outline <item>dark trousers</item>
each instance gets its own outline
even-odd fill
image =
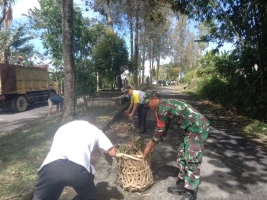
[[[34,195],[33,200],[58,200],[65,186],[70,186],[74,188],[78,195],[81,200],[91,200],[96,199],[96,191],[94,181],[94,175],[88,172],[84,167],[73,162],[68,160],[61,159],[50,163],[42,167],[42,168],[38,173],[39,178],[38,179],[34,189]]]
[[[138,117],[138,126],[140,127],[141,131],[144,131],[145,133],[146,129],[146,116],[148,111],[148,107],[144,104],[139,104],[138,111],[137,109]]]

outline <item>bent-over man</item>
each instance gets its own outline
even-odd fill
[[[57,200],[60,196],[65,186],[72,186],[81,200],[91,200],[96,199],[96,191],[94,181],[94,176],[95,170],[94,166],[90,163],[92,150],[97,147],[104,150],[108,155],[114,157],[117,151],[105,134],[95,126],[86,121],[80,120],[75,120],[60,127],[55,134],[51,149],[40,168],[38,173],[39,177],[35,186],[33,200]]]
[[[51,97],[48,100],[48,107],[49,105],[48,116],[52,115],[51,114],[54,103],[56,106],[56,111],[58,112],[63,110],[63,107],[64,101],[63,97],[58,95],[55,95]]]
[[[178,124],[183,130],[183,138],[178,151],[178,157],[177,162],[179,170],[178,178],[176,187],[168,187],[168,192],[175,194],[184,194],[182,200],[195,200],[197,197],[197,193],[200,182],[200,168],[203,154],[204,144],[208,136],[209,125],[210,123],[206,118],[190,105],[181,101],[161,98],[161,96],[154,90],[150,90],[145,93],[144,100],[150,109],[155,111],[157,122],[157,128],[151,141],[147,145],[144,151],[144,155],[145,157],[152,151],[156,144],[163,140],[167,133],[169,124],[172,122]]]
[[[132,120],[135,113],[137,110],[138,119],[138,123],[137,128],[138,126],[139,130],[138,134],[144,134],[146,131],[146,116],[148,111],[148,107],[143,103],[143,96],[146,93],[140,90],[134,90],[131,86],[127,86],[125,90],[126,93],[130,96],[131,100],[130,104],[128,108],[125,112],[126,115],[128,115],[129,119]]]

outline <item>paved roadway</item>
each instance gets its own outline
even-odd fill
[[[15,113],[9,110],[0,110],[0,137],[22,126],[26,125],[31,122],[35,120],[43,117],[47,117],[48,107],[47,102],[42,102],[44,103],[38,103],[28,106],[27,110],[24,112],[19,113]],[[55,113],[56,109],[54,105],[52,112],[52,114]],[[83,101],[80,99],[78,99],[77,103],[81,103]]]
[[[184,101],[192,105],[207,117],[211,122],[211,127],[209,133],[209,137],[205,145],[203,160],[201,168],[202,183],[201,183],[198,194],[198,200],[263,200],[267,199],[267,151],[258,147],[253,145],[247,140],[241,137],[239,133],[243,131],[238,126],[238,122],[229,119],[220,113],[216,113],[212,108],[200,101],[195,100],[191,97],[178,93],[175,87],[157,87],[157,90],[161,93],[162,97],[172,98]],[[182,132],[178,127],[171,125],[167,135],[163,143],[157,145],[152,154],[152,170],[155,182],[153,186],[140,195],[137,193],[128,193],[122,192],[117,186],[112,188],[112,185],[108,188],[110,181],[115,180],[117,175],[115,170],[111,175],[110,179],[106,180],[107,167],[105,168],[105,161],[101,162],[98,156],[96,157],[94,166],[97,170],[95,176],[95,180],[100,200],[120,199],[139,200],[180,200],[182,196],[168,194],[166,190],[168,186],[174,186],[178,171],[176,166],[177,152]],[[108,132],[108,136],[114,144],[119,144],[131,140],[136,136],[135,132],[131,133],[125,133],[125,129],[121,130],[111,128]],[[147,118],[147,133],[141,137],[151,138],[154,132],[156,123],[154,113],[149,110]],[[122,116],[116,123],[124,123],[129,121]]]
[[[209,137],[205,147],[203,162],[201,168],[202,183],[199,190],[198,196],[198,200],[263,200],[267,199],[267,152],[259,147],[253,145],[239,135],[240,130],[237,123],[219,114],[214,113],[212,110],[203,108],[202,103],[184,95],[177,93],[174,87],[161,87],[157,89],[161,92],[163,97],[175,98],[190,103],[211,120],[211,127]],[[168,200],[181,199],[181,196],[170,195],[166,193],[166,188],[175,182],[176,173],[173,173],[175,166],[176,154],[177,146],[174,140],[178,134],[176,128],[171,128],[164,143],[157,146],[154,153],[152,169],[156,172],[155,177],[157,183],[147,191],[151,195],[146,197],[142,197],[143,200],[168,199]],[[13,113],[0,111],[0,135],[2,135],[40,117],[45,117],[47,112],[47,104],[45,103],[30,108],[26,112],[20,113]],[[151,112],[148,121],[151,121],[151,130],[154,129],[155,119]],[[151,137],[152,131],[146,136]],[[101,171],[101,167],[97,168]]]
[[[176,98],[191,104],[207,117],[211,122],[211,128],[209,133],[209,137],[205,146],[203,161],[201,168],[202,183],[199,190],[198,197],[199,200],[219,200],[223,199],[228,200],[263,200],[267,199],[267,151],[259,147],[252,145],[248,140],[241,137],[239,133],[243,131],[238,126],[238,122],[228,119],[220,114],[216,114],[213,110],[207,108],[200,102],[181,94],[177,93],[175,89],[170,87],[160,87],[158,90],[160,91],[163,97]],[[169,133],[168,138],[172,137]]]
[[[42,117],[46,117],[47,116],[48,106],[47,108],[47,103],[37,103],[33,105],[30,105],[26,111],[25,112],[15,113],[9,110],[4,110],[0,111],[0,137],[10,132],[33,121]]]

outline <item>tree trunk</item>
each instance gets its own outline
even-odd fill
[[[76,112],[76,104],[75,77],[74,55],[73,48],[73,0],[61,0],[62,16],[62,24],[63,48],[64,70],[64,109],[63,120],[66,120],[68,118],[72,118],[73,116]]]
[[[146,39],[147,35],[146,37],[147,29],[147,24],[145,19],[144,21],[144,31],[142,43],[143,43],[142,46],[143,44],[142,48],[143,46],[142,51],[142,83],[146,82],[145,81],[145,63],[146,57],[145,59],[146,55],[146,52],[147,38]]]
[[[131,58],[131,70],[135,71],[134,70],[134,62],[133,47],[133,20],[132,5],[132,1],[130,0],[128,2],[130,12],[129,13],[129,17],[130,33],[130,42]]]
[[[97,79],[97,85],[96,83],[97,87],[97,92],[99,89],[99,73],[97,71],[96,75]]]
[[[7,0],[3,0],[2,11],[2,15],[0,21],[0,31],[2,27],[2,24],[4,21],[6,17],[6,12],[7,8],[6,10],[8,4]]]
[[[145,71],[145,45],[144,43],[143,49],[142,62],[142,81],[140,82],[144,83],[145,79],[144,81]]]
[[[113,23],[111,14],[110,1],[111,0],[106,0],[107,6],[107,12],[108,10],[107,15],[108,24],[110,29],[113,30]]]
[[[151,41],[152,41],[150,37],[149,51],[149,68],[150,72],[149,70],[150,74],[150,78],[151,84],[153,81],[153,73],[152,69],[153,71],[152,62],[152,56]]]
[[[140,7],[139,9],[140,4],[139,6],[139,1],[137,1],[136,4],[137,4],[135,10],[136,18],[136,22],[135,39],[135,60],[134,65],[135,63],[134,68],[135,69],[134,72],[135,72],[134,75],[134,80],[137,88],[138,84],[138,65],[139,49],[138,51],[139,47],[138,45],[139,29],[139,13]]]
[[[9,62],[8,56],[9,58],[8,53],[8,49],[5,48],[3,52],[4,62],[6,64],[10,63]]]
[[[118,75],[117,78],[117,84],[119,85],[117,85],[119,92],[123,86],[122,87],[122,82],[121,75]]]
[[[157,65],[157,80],[159,80],[159,76],[160,62],[160,55],[157,59],[156,57]]]
[[[152,71],[153,75],[155,75],[156,77],[156,81],[158,82],[159,81],[157,77],[156,74],[154,74],[155,71],[156,73],[154,64],[155,52],[155,45],[153,41],[151,42],[153,42],[152,49]]]

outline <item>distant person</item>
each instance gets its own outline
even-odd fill
[[[144,100],[148,107],[155,112],[157,127],[153,136],[152,140],[149,141],[144,151],[144,157],[151,153],[154,148],[160,141],[163,142],[171,122],[179,125],[182,130],[183,128],[182,141],[178,149],[178,156],[177,163],[179,170],[178,179],[175,187],[168,187],[167,192],[174,194],[182,194],[185,196],[180,200],[196,200],[198,188],[200,183],[200,169],[204,148],[204,144],[207,139],[210,122],[200,113],[190,105],[181,101],[177,100],[161,98],[161,96],[154,90],[150,90],[145,93]]]
[[[124,88],[126,88],[128,84],[127,78],[125,78],[124,81]]]
[[[150,82],[150,77],[148,75],[146,78],[146,84],[149,84]]]
[[[63,110],[63,107],[64,101],[63,97],[58,95],[55,95],[51,97],[48,100],[48,107],[49,105],[48,116],[52,115],[51,114],[54,103],[56,106],[56,111],[58,112]]]
[[[18,56],[17,59],[16,63],[17,65],[21,65],[23,60],[24,60],[23,56]]]
[[[148,107],[144,104],[143,103],[143,96],[146,93],[140,90],[134,90],[131,86],[127,86],[125,90],[126,93],[130,96],[131,100],[130,104],[128,108],[125,112],[126,115],[128,115],[129,119],[132,120],[135,113],[137,110],[138,119],[138,123],[137,128],[138,126],[139,130],[138,134],[144,134],[146,131],[146,116],[148,111]]]
[[[111,142],[103,132],[95,126],[87,121],[81,120],[77,120],[68,123],[60,127],[55,134],[52,145],[48,154],[40,168],[38,174],[38,179],[34,189],[34,193],[33,200],[58,200],[65,186],[72,186],[81,200],[96,200],[96,188],[94,182],[94,177],[95,169],[91,162],[91,153],[95,148],[99,148],[103,150],[107,156],[111,158],[116,156],[116,151]]]

